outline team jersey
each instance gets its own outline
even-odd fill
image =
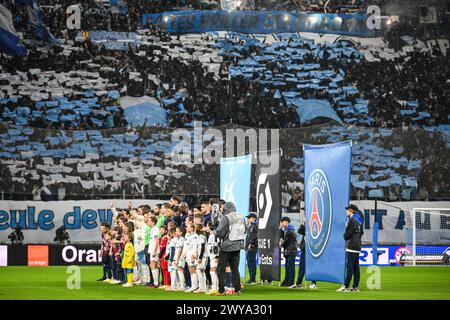
[[[198,234],[194,233],[192,234],[187,234],[187,235],[184,247],[185,247],[186,257],[188,259],[194,255],[196,255],[197,248]]]
[[[168,257],[168,261],[173,261],[173,257],[172,248],[175,248],[174,243],[174,238],[173,238],[169,240],[168,239],[166,253],[165,257]]]
[[[160,238],[159,247],[159,258],[162,259],[164,258],[167,252],[168,238],[166,237],[162,237]]]
[[[184,249],[183,251],[185,239],[183,236],[180,236],[180,237],[173,238],[176,239],[175,245],[176,251],[177,252],[180,252],[179,260],[180,258],[180,260],[184,258],[183,253]],[[176,252],[175,256],[176,259],[177,254]]]
[[[137,229],[133,232],[134,244],[135,249],[136,253],[138,253],[145,250],[145,229],[141,228]]]
[[[196,243],[196,255],[198,259],[203,258],[207,256],[207,254],[205,250],[206,248],[206,244],[207,240],[205,235],[198,235],[198,237]],[[203,256],[202,253],[202,246],[204,250],[203,251]]]
[[[207,251],[208,255],[210,258],[214,258],[218,256],[218,251],[219,247],[218,242],[216,237],[215,232],[211,232],[209,235],[207,243]]]
[[[127,269],[133,269],[133,268],[135,261],[135,250],[133,244],[130,242],[125,245],[124,254],[122,262],[122,268]]]
[[[147,225],[146,224],[145,231],[145,245],[148,246],[150,241],[150,237],[151,227]]]
[[[152,228],[150,232],[150,238],[148,252],[152,256],[155,246],[156,243],[159,243],[159,228],[155,226],[155,227]],[[158,249],[156,253],[157,255],[158,253]]]

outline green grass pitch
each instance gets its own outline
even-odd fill
[[[241,296],[212,297],[202,294],[197,294],[178,292],[167,292],[163,290],[137,286],[129,288],[97,282],[96,280],[101,274],[101,267],[93,266],[80,267],[81,281],[81,289],[67,289],[66,282],[70,275],[66,273],[67,267],[0,267],[0,300],[13,299],[118,299],[185,300],[208,299],[233,300],[253,300],[276,299],[285,300],[292,299],[296,300],[351,299],[385,300],[406,299],[441,299],[450,300],[450,267],[380,267],[381,283],[381,290],[368,290],[367,285],[367,279],[373,275],[367,272],[367,268],[361,268],[361,293],[337,293],[338,284],[319,282],[317,290],[280,288],[276,282],[271,286],[251,285],[245,287]]]

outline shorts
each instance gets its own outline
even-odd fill
[[[192,260],[194,259],[191,258],[187,259],[188,268],[189,267],[197,267],[197,260]]]
[[[197,270],[202,270],[203,272],[206,268],[207,262],[207,259],[209,258],[205,257],[201,260],[201,263],[197,262],[200,260],[196,260],[197,266]]]
[[[150,262],[158,262],[159,260],[159,259],[158,255],[153,256],[155,257],[150,256]]]
[[[178,270],[177,266],[175,265],[174,261],[170,262],[173,264],[168,264],[168,271],[170,272],[174,272]]]
[[[185,258],[180,259],[178,262],[178,266],[176,267],[184,269],[186,262]]]
[[[142,264],[147,264],[146,262],[145,251],[140,251],[142,252],[138,252],[137,255],[140,260]]]
[[[218,260],[217,257],[209,257],[210,268],[217,268],[218,264]]]

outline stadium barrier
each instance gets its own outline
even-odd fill
[[[66,244],[65,245],[55,244],[25,245],[0,245],[0,267],[11,266],[53,266],[76,265],[101,265],[101,259],[99,255],[100,243],[82,244]],[[377,265],[382,266],[403,266],[408,256],[409,250],[405,245],[388,245],[378,247],[379,256]],[[427,251],[431,250],[439,253],[431,257],[425,257],[427,263],[429,263],[429,259],[435,259],[437,265],[450,265],[449,261],[445,262],[443,260],[450,247],[446,246],[427,246]],[[364,245],[360,255],[360,266],[368,266],[373,264],[373,253],[372,246]],[[300,259],[301,251],[299,250],[294,264],[298,265]],[[282,254],[281,265],[284,266],[285,260]]]
[[[0,243],[9,243],[8,237],[17,225],[21,228],[25,238],[25,243],[53,243],[56,230],[62,226],[66,228],[72,243],[100,242],[100,223],[105,222],[111,223],[112,215],[110,208],[111,200],[87,200],[85,201],[0,201]],[[450,208],[450,201],[430,202],[413,201],[409,202],[395,202],[385,203],[379,201],[375,212],[375,201],[350,201],[359,207],[365,218],[363,241],[366,245],[372,243],[373,225],[376,220],[379,225],[378,241],[380,245],[395,245],[408,243],[408,238],[406,222],[406,212],[416,207]],[[126,208],[130,200],[136,207],[142,204],[148,204],[153,207],[158,203],[165,202],[161,200],[133,199],[121,199],[114,202],[117,208]],[[292,225],[299,227],[300,213],[283,213],[291,218]],[[436,232],[432,232],[433,237],[428,244],[439,245],[446,245],[449,241],[436,239]],[[425,222],[426,214],[419,213],[417,225],[424,229],[428,227]],[[436,228],[442,228],[437,232],[447,233],[450,227],[448,223],[436,224]]]
[[[0,266],[28,266],[30,267],[37,266],[41,267],[46,266],[83,265],[101,265],[100,248],[100,243],[94,243],[90,244],[44,244],[22,245],[0,245]]]

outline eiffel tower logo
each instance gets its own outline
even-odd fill
[[[312,210],[311,216],[309,224],[309,227],[312,232],[313,235],[317,236],[321,231],[322,227],[322,223],[318,213],[317,206],[317,190],[314,191]],[[313,228],[315,227],[316,229]]]

